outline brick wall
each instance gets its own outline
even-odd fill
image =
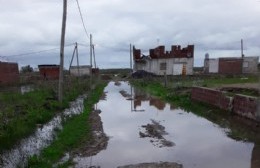
[[[231,102],[232,102],[231,98],[224,95],[224,92],[219,91],[212,89],[201,87],[193,87],[192,90],[191,98],[194,100],[200,101],[217,107],[224,110],[230,110],[231,106]]]
[[[40,73],[40,76],[41,74],[42,78],[47,79],[51,79],[51,80],[55,79],[59,79],[59,66],[57,65],[38,65]]]
[[[258,108],[258,101],[256,97],[252,97],[238,94],[234,96],[234,98],[229,97],[224,94],[225,92],[220,91],[212,89],[201,87],[193,87],[192,90],[191,96],[192,100],[194,100],[206,103],[217,107],[224,110],[230,111],[241,116],[258,121],[260,121],[260,119],[259,112],[257,112]]]
[[[18,65],[17,63],[1,62],[0,63],[0,84],[14,84],[19,82],[19,74]]]
[[[256,120],[256,119],[257,113],[256,115],[257,109],[257,99],[256,97],[252,97],[243,95],[236,95],[234,96],[233,105],[233,112],[242,116],[252,119]]]
[[[243,60],[239,58],[240,59],[236,58],[219,58],[219,73],[222,74],[242,74],[242,66]]]

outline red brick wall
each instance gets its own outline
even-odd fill
[[[207,88],[199,87],[193,87],[191,96],[192,100],[194,100],[206,103],[217,107],[224,110],[230,110],[234,113],[244,117],[258,121],[260,121],[257,117],[257,104],[258,106],[257,98],[243,95],[235,95],[233,99],[229,97],[224,95],[224,92]]]
[[[47,79],[59,79],[59,66],[39,66],[40,75],[44,78]]]
[[[134,60],[142,59],[141,58],[141,50],[140,49],[136,49],[134,45],[133,48],[133,54]]]
[[[242,59],[230,58],[219,58],[219,73],[222,74],[242,74],[242,65],[243,61]]]
[[[235,95],[233,103],[233,112],[242,116],[252,119],[256,120],[257,104],[257,99],[256,97],[252,97],[243,95]]]
[[[0,84],[11,84],[18,83],[19,81],[19,75],[18,64],[16,63],[0,62]]]
[[[194,100],[200,101],[217,107],[224,110],[230,110],[231,104],[231,98],[225,96],[223,92],[207,88],[199,87],[193,87],[192,90],[191,98]]]

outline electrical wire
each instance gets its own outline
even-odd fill
[[[87,31],[84,21],[82,13],[80,7],[79,2],[80,1],[76,0],[79,12],[83,26],[85,32],[88,38],[90,38]]]
[[[12,55],[4,56],[0,56],[3,57],[15,57],[29,55],[42,53],[46,52],[61,49],[59,48],[51,48],[53,49],[49,49],[37,51],[26,53]],[[69,44],[64,47],[66,47],[74,45],[75,44]]]

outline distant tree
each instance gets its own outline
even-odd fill
[[[29,65],[28,65],[21,67],[21,71],[22,73],[26,73],[33,72],[33,68]]]

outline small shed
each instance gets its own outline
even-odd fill
[[[82,65],[84,66],[71,66],[69,72],[70,70],[70,74],[76,76],[81,76],[90,75],[91,71],[91,66],[87,65]]]
[[[0,60],[0,84],[15,84],[19,82],[19,72],[18,65],[17,63],[9,62],[1,62]]]
[[[49,79],[54,80],[59,78],[59,65],[49,64],[47,65],[38,65],[39,70],[40,74],[43,79]]]

